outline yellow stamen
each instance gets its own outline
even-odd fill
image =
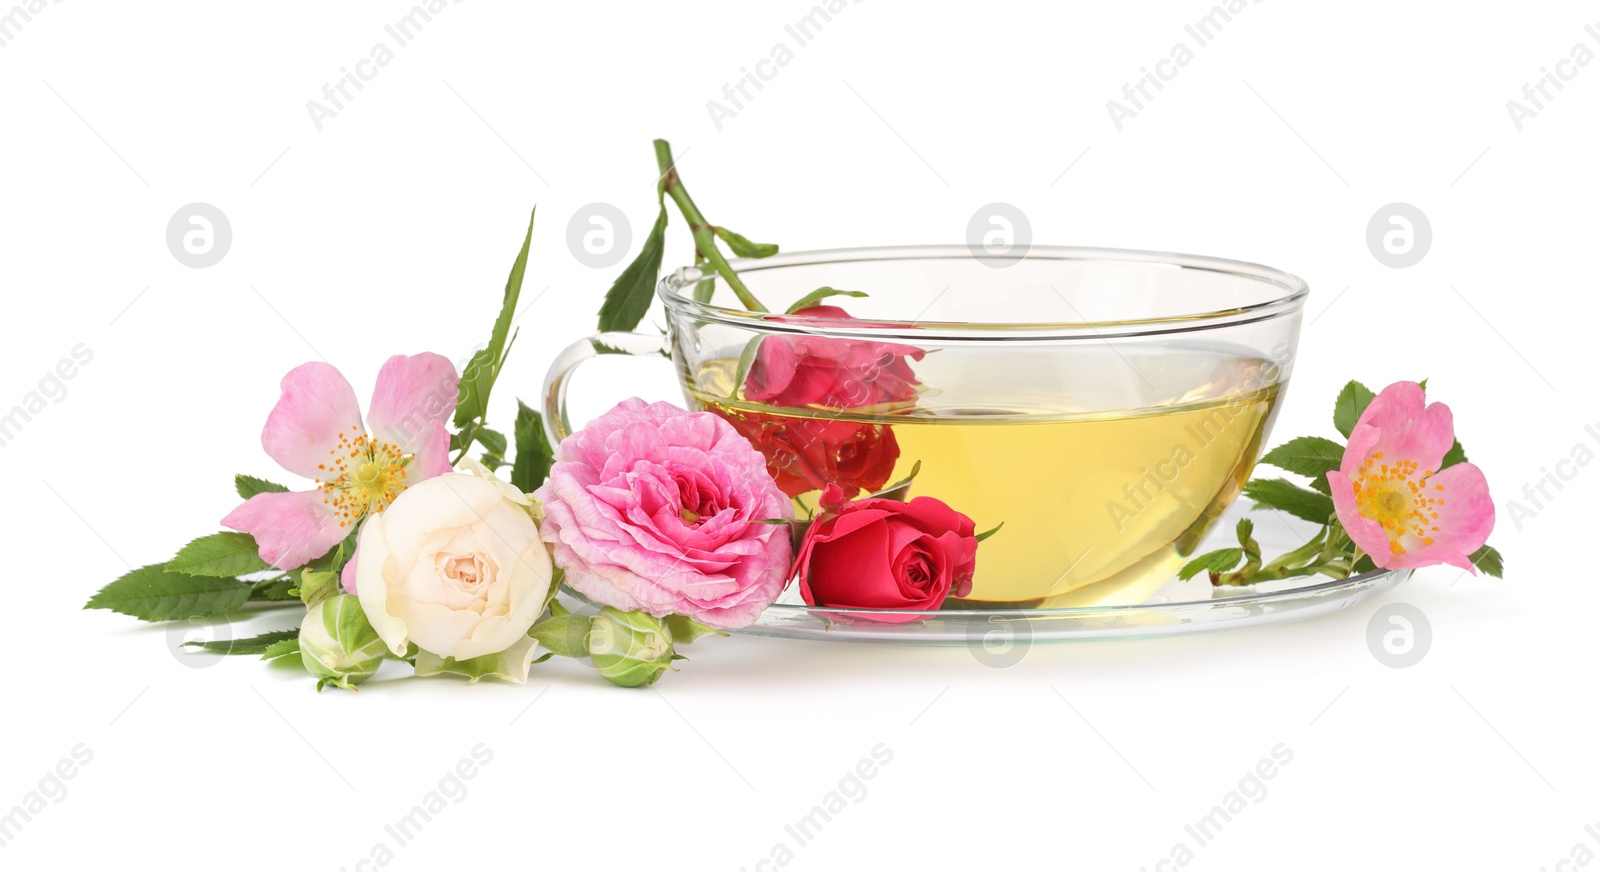
[[[1443,491],[1443,486],[1436,484],[1428,489],[1428,478],[1433,474],[1433,470],[1421,470],[1413,460],[1402,460],[1373,469],[1375,461],[1383,458],[1382,452],[1376,452],[1367,458],[1352,478],[1359,514],[1381,524],[1389,536],[1391,552],[1398,556],[1406,551],[1400,540],[1407,534],[1417,537],[1425,545],[1433,545],[1433,538],[1427,534],[1439,530],[1430,523],[1438,518],[1437,508],[1443,504],[1443,498],[1428,494]]]
[[[365,515],[382,511],[407,487],[407,466],[409,459],[396,445],[375,440],[363,433],[352,436],[341,434],[338,445],[329,452],[334,458],[330,463],[318,465],[327,476],[316,481],[342,527],[356,523]]]

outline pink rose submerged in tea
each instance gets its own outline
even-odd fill
[[[817,406],[844,409],[914,400],[920,385],[907,360],[920,360],[925,354],[920,348],[884,342],[797,335],[773,335],[762,339],[744,385],[744,399],[781,407]],[[850,319],[849,314],[839,307],[822,305],[802,309],[791,317],[774,320],[802,322],[808,318]]]

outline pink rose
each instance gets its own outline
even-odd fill
[[[950,594],[965,595],[971,588],[978,542],[973,521],[935,498],[923,496],[905,502],[877,497],[842,503],[843,492],[832,485],[821,496],[825,511],[807,530],[795,562],[802,598],[808,605],[896,610],[937,610]]]
[[[1486,542],[1495,522],[1495,511],[1484,474],[1473,463],[1461,462],[1441,470],[1441,463],[1454,442],[1452,411],[1442,403],[1425,404],[1424,389],[1417,382],[1398,382],[1383,389],[1365,409],[1351,433],[1339,470],[1327,473],[1337,517],[1353,541],[1382,569],[1416,568],[1446,563],[1477,573],[1470,556]]]
[[[913,400],[920,384],[906,359],[920,360],[925,353],[917,347],[875,341],[778,334],[762,338],[744,385],[744,399],[781,407],[819,406],[842,409]],[[814,318],[849,319],[849,315],[837,306],[813,306],[795,313],[795,319]]]
[[[720,629],[747,626],[778,596],[787,581],[791,548],[787,526],[755,522],[793,517],[793,507],[766,471],[766,460],[725,421],[710,413],[691,413],[666,403],[647,404],[636,397],[623,402],[559,444],[548,481],[533,495],[544,504],[543,539],[553,545],[554,562],[566,572],[566,583],[594,601],[623,610],[641,610],[657,618],[676,613]]]
[[[887,483],[900,454],[892,429],[888,425],[817,418],[797,418],[756,413],[739,413],[714,407],[714,412],[724,418],[766,458],[768,471],[785,494],[791,497],[821,489],[829,484],[838,484],[849,498],[863,490],[876,491]]]

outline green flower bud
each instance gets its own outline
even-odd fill
[[[672,637],[663,621],[642,612],[625,612],[605,606],[592,621],[588,637],[588,652],[594,664],[603,677],[614,684],[626,687],[637,687],[654,683],[673,661],[683,659],[674,652]]]
[[[375,674],[388,650],[368,620],[357,597],[352,595],[339,595],[322,600],[309,609],[302,624],[299,640],[302,661],[307,671],[319,678],[318,690],[330,683],[348,690]]]

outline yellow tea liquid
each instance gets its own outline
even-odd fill
[[[1030,388],[1027,375],[1012,375],[1004,389],[963,390],[919,372],[926,387],[913,407],[877,415],[770,407],[727,399],[735,361],[715,360],[700,368],[691,397],[701,408],[787,419],[818,417],[868,422],[891,427],[900,451],[889,481],[898,481],[921,461],[910,495],[934,496],[972,518],[980,532],[1003,523],[1005,528],[979,546],[974,584],[969,597],[948,601],[946,608],[1026,608],[1142,602],[1172,575],[1238,493],[1251,472],[1278,398],[1277,368],[1264,360],[1194,352],[1177,361],[1167,360],[1142,384],[1119,374],[1085,395]],[[973,403],[974,396],[1001,394],[1014,401],[999,405]],[[795,500],[802,513],[815,507],[815,492]],[[1116,404],[1155,397],[1164,401],[1154,405]],[[1085,404],[1112,405],[1111,411],[1074,409]]]

